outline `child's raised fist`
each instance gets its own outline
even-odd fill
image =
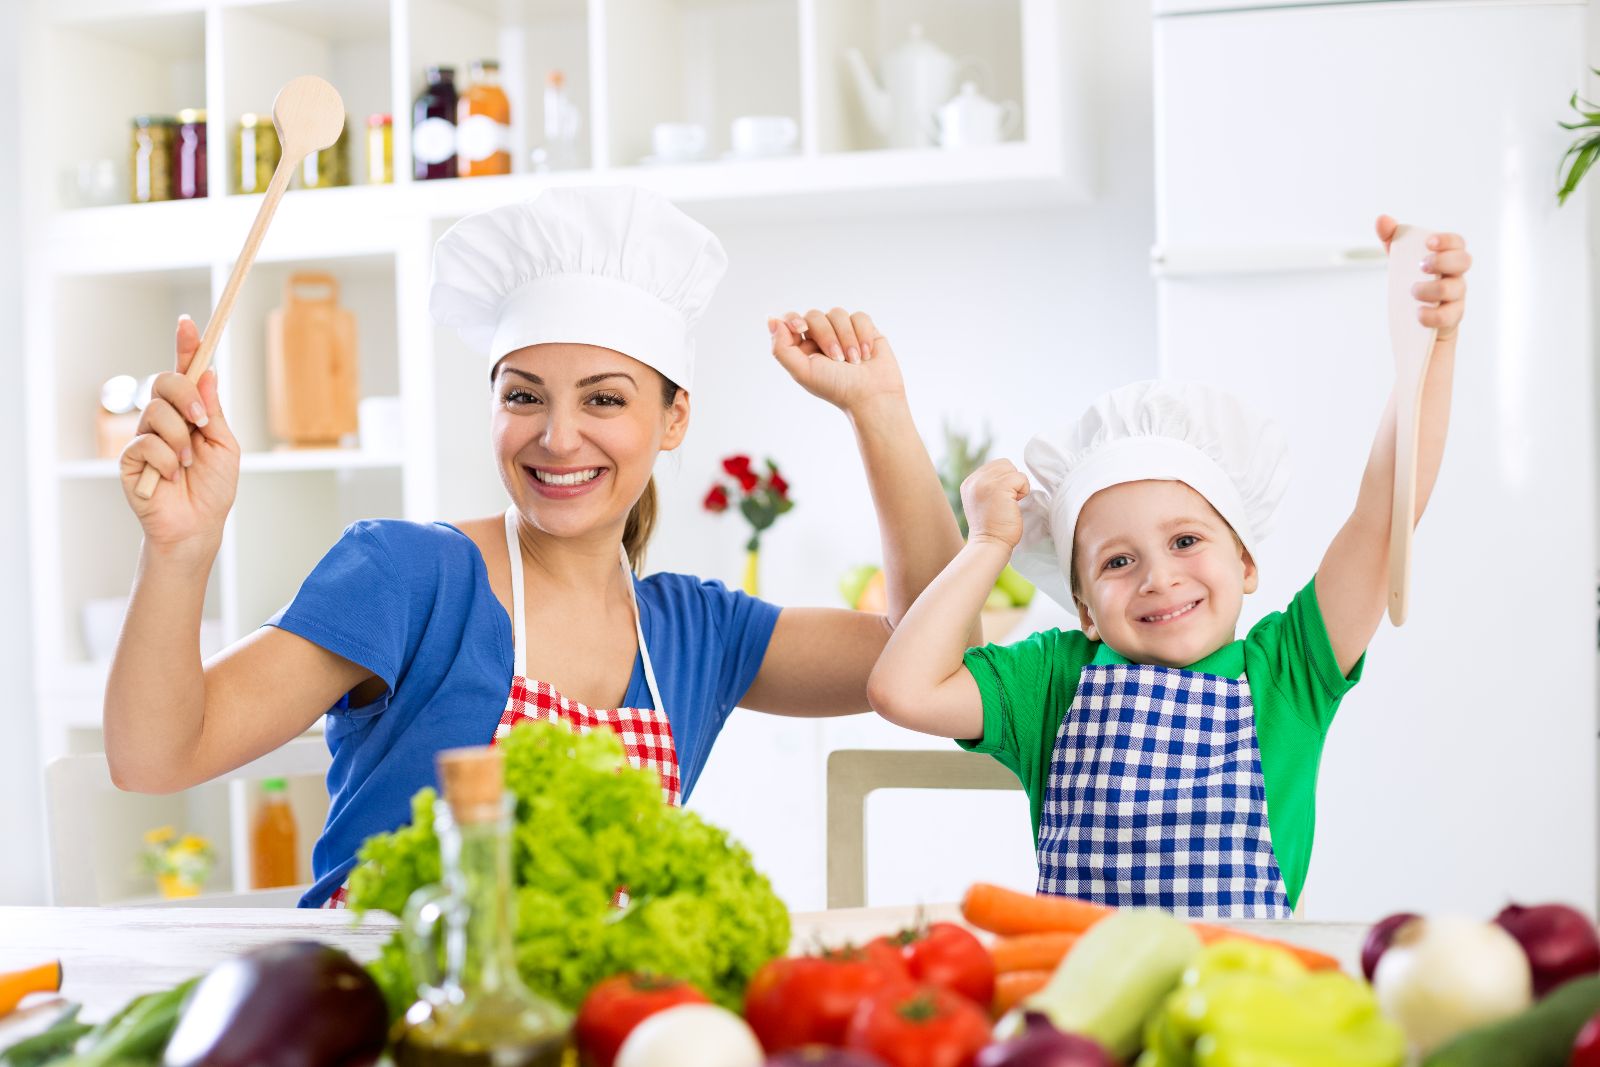
[[[1023,521],[1020,502],[1030,491],[1029,479],[1007,459],[996,459],[985,464],[968,476],[961,488],[963,504],[969,527],[969,541],[985,540],[1002,544],[1008,548],[1015,548],[1022,535]]]

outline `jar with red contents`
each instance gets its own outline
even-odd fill
[[[185,109],[179,112],[174,181],[174,197],[179,200],[207,197],[207,133],[206,112],[202,109]]]

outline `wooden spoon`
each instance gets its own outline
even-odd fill
[[[1391,239],[1388,258],[1388,297],[1389,331],[1395,362],[1396,445],[1389,557],[1389,617],[1395,626],[1404,625],[1408,612],[1409,583],[1416,502],[1418,434],[1424,382],[1438,330],[1422,325],[1417,318],[1418,302],[1411,291],[1414,284],[1434,278],[1421,270],[1420,263],[1429,253],[1426,243],[1432,233],[1419,227],[1400,225]]]
[[[293,79],[280,90],[273,104],[273,119],[281,146],[281,156],[241,251],[185,376],[196,383],[206,370],[234,306],[235,300],[295,169],[311,154],[334,145],[346,123],[346,112],[340,95],[326,80],[310,75]],[[150,499],[160,478],[160,471],[147,464],[134,490],[140,499]]]

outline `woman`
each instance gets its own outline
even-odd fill
[[[128,616],[109,677],[103,719],[112,777],[121,788],[156,793],[187,788],[247,762],[299,735],[323,716],[332,760],[329,817],[312,855],[315,881],[301,905],[336,904],[361,842],[408,820],[410,795],[433,780],[432,758],[441,748],[486,743],[526,717],[563,720],[579,731],[605,726],[618,732],[633,764],[657,770],[669,803],[686,799],[731,708],[804,716],[867,711],[866,680],[894,622],[961,546],[959,533],[910,416],[893,351],[865,314],[792,313],[770,323],[774,356],[805,389],[843,409],[854,425],[883,531],[890,617],[827,609],[784,609],[682,574],[635,575],[655,518],[654,460],[681,443],[689,422],[694,327],[727,265],[717,238],[663,199],[639,189],[555,190],[462,220],[436,245],[430,310],[489,359],[493,453],[512,505],[501,515],[458,523],[360,522],[349,528],[282,613],[204,665],[196,642],[205,589],[237,483],[240,450],[218,405],[214,375],[163,374],[121,463],[123,487],[145,533]],[[178,324],[178,371],[188,365],[199,339],[187,317]],[[139,500],[132,487],[147,462],[164,476],[150,500]]]

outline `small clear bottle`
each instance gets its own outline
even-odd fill
[[[419,981],[419,996],[399,1027],[392,1054],[397,1067],[559,1067],[568,1061],[571,1018],[563,1009],[528,990],[517,971],[513,938],[513,885],[511,873],[512,802],[504,790],[502,757],[491,747],[445,750],[437,760],[445,800],[438,803],[435,826],[440,842],[444,883],[417,890],[406,904],[402,936],[413,973]]]

